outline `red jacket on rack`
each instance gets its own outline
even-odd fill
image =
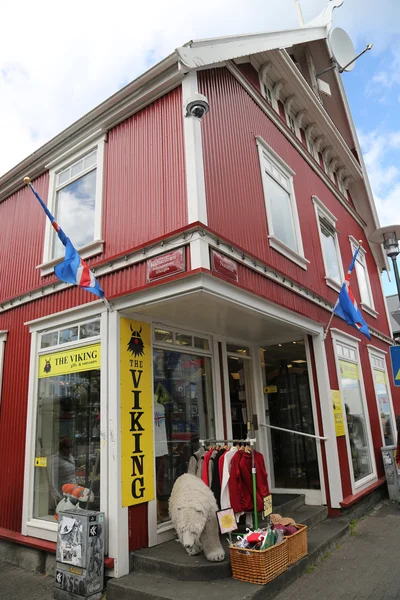
[[[229,486],[231,505],[235,513],[244,512],[249,512],[253,510],[252,458],[251,453],[247,453],[239,450],[232,460],[230,473]],[[261,453],[254,451],[254,462],[256,470],[256,487],[257,511],[263,510],[263,497],[269,495],[268,476],[265,467],[264,458]]]

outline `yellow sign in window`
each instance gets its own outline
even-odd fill
[[[86,346],[39,356],[39,379],[78,372],[100,369],[101,359],[101,344],[93,344]]]
[[[339,390],[331,390],[331,394],[332,400],[336,435],[337,437],[345,435],[345,426],[343,413],[343,409],[341,396]]]

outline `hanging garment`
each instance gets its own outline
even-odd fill
[[[221,486],[222,488],[223,472],[224,459],[226,455],[228,450],[225,449],[225,451],[220,457],[218,461],[218,468]]]
[[[202,474],[201,478],[206,485],[209,486],[209,473],[208,468],[210,459],[214,449],[212,448],[205,454],[203,463]]]
[[[222,449],[218,451],[215,457],[210,460],[210,464],[213,463],[213,472],[212,476],[211,489],[213,492],[217,502],[219,509],[220,507],[221,485],[221,480],[219,470],[219,461],[222,456],[227,452],[223,447]]]
[[[203,464],[204,458],[206,451],[202,446],[190,457],[188,465],[188,473],[196,476],[200,478],[202,477]]]
[[[165,409],[164,406],[156,402],[156,398],[155,396],[154,413],[154,427],[155,449],[155,456],[158,457],[168,454],[167,436],[166,429]]]
[[[248,512],[252,511],[254,507],[253,496],[252,469],[252,461],[251,452],[241,452],[237,459],[235,456],[232,462],[229,483],[229,487],[231,499],[231,505],[235,512]],[[269,495],[268,477],[265,467],[264,458],[261,453],[254,451],[254,462],[256,470],[256,493],[257,511],[263,510],[263,497]]]
[[[221,493],[220,497],[221,509],[231,508],[230,500],[229,483],[231,464],[232,459],[236,455],[237,451],[237,447],[235,446],[228,450],[225,454],[221,459],[223,462],[223,471],[221,483]]]
[[[208,485],[211,490],[213,476],[214,460],[218,453],[218,452],[215,448],[211,454],[210,459],[208,465]]]

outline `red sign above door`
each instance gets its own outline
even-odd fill
[[[211,266],[212,270],[219,274],[229,278],[235,281],[238,281],[238,267],[237,263],[224,255],[219,253],[214,250],[211,250]]]
[[[156,280],[167,277],[174,274],[184,272],[186,268],[185,259],[185,248],[183,247],[174,251],[163,254],[147,260],[146,269],[146,274],[147,282],[149,283]]]

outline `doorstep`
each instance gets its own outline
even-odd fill
[[[349,525],[347,521],[342,519],[329,519],[320,523],[308,532],[309,555],[287,569],[287,571],[265,586],[256,585],[235,580],[226,574],[226,569],[229,564],[228,559],[219,564],[224,575],[221,579],[195,580],[185,580],[174,578],[171,570],[168,575],[155,569],[155,564],[145,564],[141,563],[137,570],[119,579],[110,580],[107,585],[107,600],[177,600],[223,600],[227,598],[231,600],[255,600],[264,597],[267,590],[269,600],[274,597],[306,572],[308,566],[317,562],[323,555],[332,550],[349,535]],[[210,564],[203,555],[196,557],[189,557],[179,543],[175,542],[177,549],[175,554],[181,556],[180,560],[194,559],[205,568]]]

